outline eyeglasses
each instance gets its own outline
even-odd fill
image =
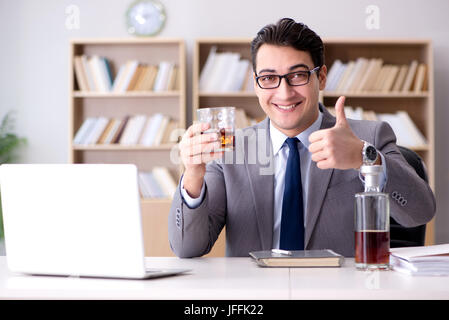
[[[256,76],[256,81],[259,87],[263,89],[274,89],[279,87],[282,79],[284,77],[288,85],[293,86],[302,86],[308,84],[310,79],[310,74],[318,72],[321,67],[319,66],[311,70],[303,71],[297,71],[289,73],[283,75],[269,74],[260,76]]]

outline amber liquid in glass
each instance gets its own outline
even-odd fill
[[[224,128],[223,128],[219,130],[221,142],[221,146],[223,150],[232,150],[236,147],[235,146],[234,132],[225,130]]]
[[[388,268],[389,260],[389,255],[390,233],[389,231],[366,230],[364,231],[355,231],[355,260],[356,264],[371,265],[384,265]]]

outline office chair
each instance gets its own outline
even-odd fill
[[[404,227],[398,223],[390,216],[390,248],[401,247],[420,246],[424,245],[426,226],[425,224],[419,226],[408,228]],[[418,154],[411,150],[405,147],[398,146],[399,150],[406,160],[415,170],[418,175],[424,180],[428,183],[428,178],[424,164]]]

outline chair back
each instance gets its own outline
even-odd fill
[[[426,224],[414,227],[408,228],[404,227],[398,223],[390,216],[390,248],[401,247],[420,246],[424,245],[425,238]],[[425,166],[422,160],[417,153],[405,147],[399,146],[398,147],[400,151],[406,160],[415,170],[418,175],[424,180],[428,183],[428,178]]]

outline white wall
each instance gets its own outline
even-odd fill
[[[288,16],[305,23],[323,37],[379,37],[432,38],[434,45],[435,70],[436,144],[436,181],[437,211],[436,238],[438,243],[449,241],[449,153],[447,139],[449,128],[446,123],[449,118],[449,24],[447,16],[449,9],[449,0],[381,0],[377,1],[355,0],[339,1],[331,0],[311,1],[289,0],[228,0],[224,1],[206,0],[160,0],[165,6],[168,18],[161,37],[180,37],[186,39],[188,54],[188,79],[191,79],[191,66],[194,38],[207,36],[226,37],[252,37],[265,24],[275,22],[280,18]],[[132,0],[13,0],[0,0],[0,115],[11,109],[17,110],[17,132],[28,139],[28,146],[22,151],[21,162],[38,163],[62,163],[68,161],[68,40],[72,37],[127,37],[124,21],[124,14]],[[365,8],[370,4],[380,7],[380,30],[368,30],[365,25]],[[72,3],[80,8],[80,28],[76,30],[66,29],[65,22],[67,17],[65,10]],[[188,115],[191,107],[191,97],[188,93]],[[188,92],[192,89],[189,82]]]

